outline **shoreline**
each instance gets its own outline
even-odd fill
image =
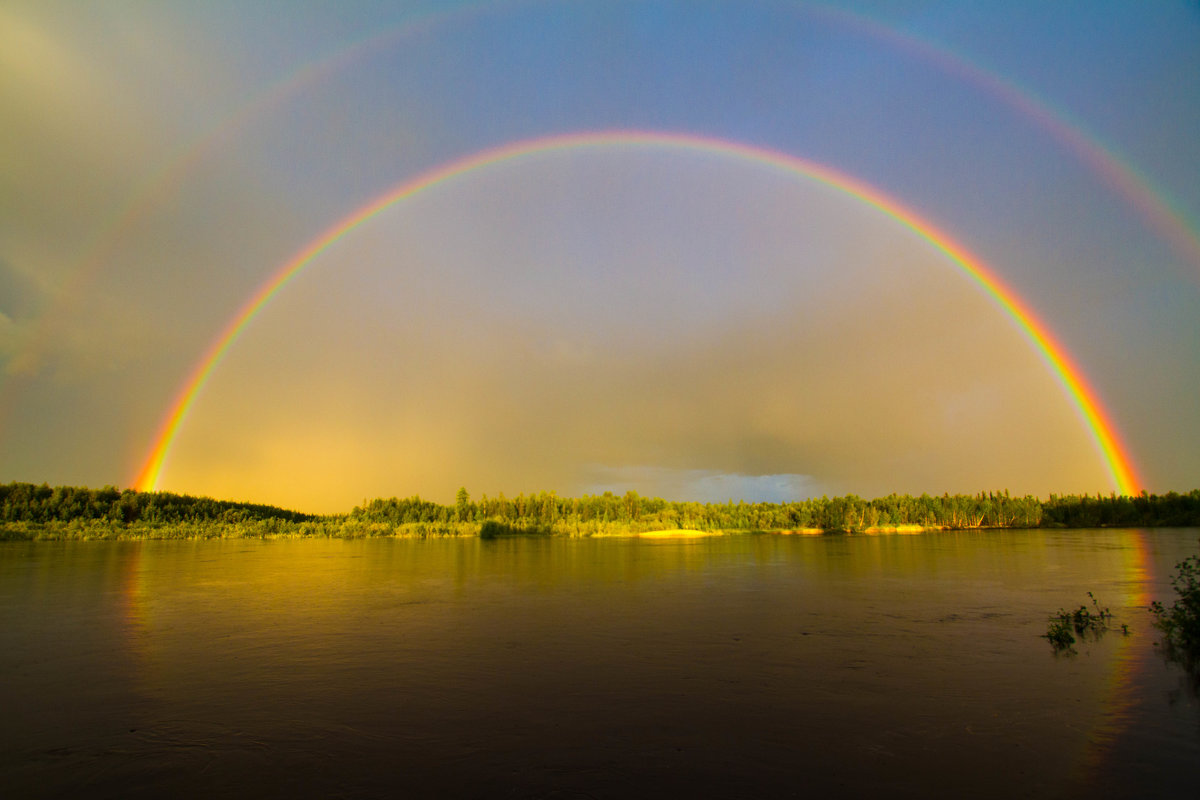
[[[0,542],[135,541],[160,541],[318,539],[415,539],[436,538],[489,539],[480,535],[479,526],[465,523],[450,527],[435,525],[407,524],[396,526],[378,523],[346,526],[316,523],[247,525],[243,524],[181,523],[149,526],[91,525],[72,523],[0,523]],[[960,531],[979,532],[1013,530],[1040,530],[1045,531],[1141,528],[1194,528],[1199,526],[1096,525],[1075,527],[1055,526],[952,526],[903,524],[855,529],[810,527],[793,529],[658,529],[642,531],[513,530],[496,538],[640,539],[651,541],[680,541],[729,536],[908,536],[931,532]]]

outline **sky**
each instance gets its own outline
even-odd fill
[[[1200,488],[1200,4],[1193,2],[873,2],[544,0],[476,2],[3,2],[0,16],[0,481],[151,488],[339,513],[369,498],[414,495],[449,503],[461,485],[473,495],[626,492],[684,500],[791,500],[823,495],[1000,491],[1036,495]]]

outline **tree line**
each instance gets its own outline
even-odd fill
[[[853,495],[815,498],[785,503],[714,503],[680,502],[642,496],[633,491],[569,498],[546,492],[507,498],[502,494],[473,501],[464,487],[459,491],[454,505],[443,505],[416,497],[376,499],[355,508],[349,518],[389,525],[479,523],[491,519],[518,530],[525,528],[570,533],[615,525],[636,530],[670,529],[725,530],[790,530],[811,529],[852,531],[907,526],[952,528],[1121,527],[1163,527],[1200,525],[1200,489],[1183,494],[1123,496],[1051,495],[1048,500],[986,491],[973,495],[893,495],[869,500]]]
[[[314,520],[316,516],[267,505],[219,500],[164,492],[140,492],[129,488],[123,491],[111,486],[96,489],[14,483],[0,486],[0,521],[38,523],[84,521],[129,524],[166,524],[212,522],[235,524],[244,522],[273,519],[294,522]]]
[[[163,492],[142,492],[105,487],[101,489],[11,483],[0,487],[0,518],[9,538],[34,538],[44,532],[118,537],[137,530],[148,536],[231,536],[296,535],[300,536],[467,535],[480,533],[486,521],[498,524],[488,530],[582,536],[678,529],[740,531],[814,530],[853,531],[910,526],[926,528],[1153,527],[1200,526],[1200,490],[1159,495],[1052,495],[1047,499],[990,492],[967,495],[893,495],[869,500],[853,495],[775,503],[670,501],[629,492],[563,498],[552,492],[473,498],[462,488],[451,506],[419,498],[377,498],[340,515],[312,515],[268,505],[227,501]]]

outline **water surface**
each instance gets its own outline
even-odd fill
[[[1200,712],[1178,669],[1161,661],[1146,604],[1171,597],[1168,579],[1176,562],[1200,549],[1200,530],[946,532],[907,536],[736,536],[694,539],[331,540],[0,543],[0,794],[7,796],[203,796],[760,797],[831,795],[1042,797],[1194,796],[1194,768],[1200,761]],[[1044,638],[1048,613],[1085,603],[1089,590],[1132,629],[1080,644],[1077,656],[1055,658]]]

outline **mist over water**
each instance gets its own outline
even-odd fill
[[[1177,669],[1158,658],[1146,603],[1169,598],[1173,564],[1196,551],[1197,530],[1157,530],[944,532],[910,536],[734,536],[694,539],[325,540],[25,543],[0,544],[0,792],[8,796],[496,796],[545,797],[886,795],[891,796],[1189,796],[1200,753],[1200,706]],[[1055,658],[1042,635],[1049,613],[1086,602],[1089,590],[1132,630],[1079,643],[1077,656]]]

